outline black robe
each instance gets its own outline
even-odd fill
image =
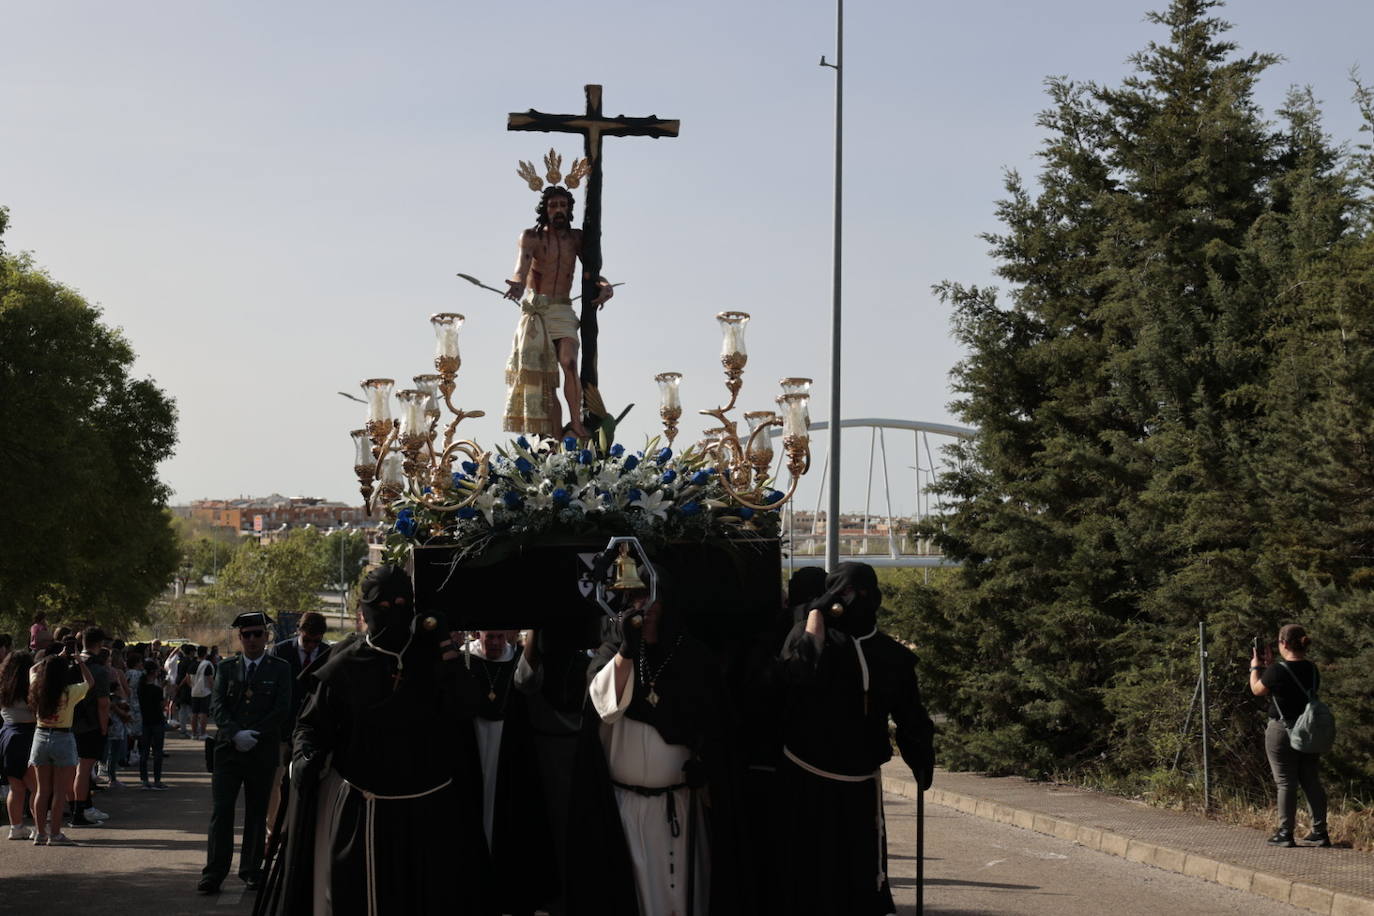
[[[692,750],[691,770],[683,779],[692,787],[692,812],[679,812],[682,829],[705,830],[710,850],[710,899],[693,901],[693,915],[729,916],[752,912],[740,874],[738,821],[739,765],[728,742],[731,709],[720,666],[708,646],[689,635],[684,635],[673,659],[655,681],[660,701],[657,705],[650,705],[643,692],[637,689],[625,715],[654,727],[666,743],[685,745]],[[615,797],[600,733],[601,719],[589,700],[584,707],[583,728],[574,769],[565,896],[569,916],[651,916],[639,913],[634,873]],[[620,646],[610,642],[603,644],[587,669],[588,682],[614,658]],[[649,663],[657,663],[654,650],[650,650]]]
[[[304,672],[310,688],[294,732],[293,762],[296,770],[285,821],[285,842],[272,863],[254,912],[299,916],[313,912],[316,842],[326,843],[331,866],[328,887],[334,914],[368,913],[370,897],[380,913],[482,913],[481,883],[455,894],[453,873],[481,861],[484,854],[479,799],[471,797],[471,725],[454,722],[463,712],[456,688],[455,662],[418,664],[413,659],[397,682],[395,661],[354,636],[336,646],[327,661]],[[316,836],[316,818],[322,807],[337,813],[332,836]],[[336,786],[338,776],[357,788],[341,787],[326,794],[320,788]],[[408,799],[368,799],[364,792],[382,796],[420,796]]]
[[[465,711],[463,721],[453,724],[470,736],[468,795],[475,798],[480,828],[484,782],[472,720],[503,721],[498,756],[491,849],[486,848],[484,831],[482,837],[486,865],[483,882],[490,889],[492,913],[531,913],[557,893],[557,870],[527,706],[527,697],[514,687],[514,674],[519,657],[518,652],[505,662],[490,662],[474,654],[455,664]]]
[[[882,818],[881,766],[892,757],[888,720],[895,722],[895,743],[919,782],[927,782],[933,762],[932,725],[921,701],[914,653],[877,630],[858,640],[833,627],[827,627],[823,649],[805,631],[805,621],[798,621],[783,646],[781,669],[786,691],[783,719],[784,758],[780,765],[777,784],[778,892],[772,912],[795,914],[870,916],[895,912],[886,870],[886,839]],[[808,770],[807,766],[827,773],[860,781],[828,778]],[[868,691],[864,689],[860,651],[868,673]]]

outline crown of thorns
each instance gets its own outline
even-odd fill
[[[562,181],[567,190],[576,189],[590,170],[588,160],[584,158],[573,161],[565,178],[561,171],[563,158],[552,149],[542,158],[547,172],[542,178],[532,162],[520,160],[517,170],[517,175],[524,180],[532,191],[539,193],[544,189],[546,179],[549,185],[557,185]]]

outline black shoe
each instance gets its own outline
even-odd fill
[[[82,813],[69,818],[68,822],[68,826],[75,827],[98,827],[102,826],[102,821],[87,819]]]
[[[1269,845],[1278,847],[1291,848],[1295,847],[1296,845],[1291,831],[1280,829],[1271,837],[1266,841]]]
[[[247,889],[251,891],[256,891],[261,888],[263,881],[262,877],[259,875],[255,875],[244,879],[245,884]]]
[[[1331,847],[1331,841],[1327,832],[1323,831],[1314,830],[1302,840],[1306,843],[1311,843],[1324,848]]]
[[[221,880],[206,876],[208,877],[202,877],[197,886],[197,893],[204,895],[210,895],[219,893],[220,889]]]

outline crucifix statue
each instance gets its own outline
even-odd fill
[[[519,259],[506,296],[520,301],[526,314],[517,333],[516,351],[507,370],[507,384],[515,386],[507,406],[505,428],[524,427],[514,431],[560,435],[559,424],[537,416],[547,405],[556,419],[559,413],[555,395],[545,386],[548,368],[556,375],[558,366],[526,371],[518,358],[526,328],[554,342],[557,359],[564,372],[564,393],[570,416],[569,430],[580,438],[588,434],[582,420],[582,405],[597,422],[607,415],[598,391],[597,354],[597,311],[613,293],[610,285],[601,276],[601,237],[602,137],[610,136],[677,137],[679,122],[656,117],[603,116],[600,85],[587,85],[585,114],[547,114],[532,110],[508,115],[508,130],[579,133],[584,137],[585,159],[573,162],[566,185],[573,188],[584,175],[587,182],[582,230],[571,230],[572,194],[559,186],[561,159],[552,151],[545,157],[550,183],[541,196],[538,225],[522,234]],[[567,308],[575,257],[582,262],[580,333],[582,356],[580,372],[576,371],[577,343],[566,328],[571,325],[547,310]],[[532,165],[521,163],[521,174],[536,191],[543,185]],[[552,405],[535,404],[534,385],[540,385]],[[527,397],[519,397],[520,385],[527,385]]]

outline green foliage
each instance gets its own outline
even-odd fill
[[[129,377],[134,352],[120,332],[101,323],[99,310],[34,266],[29,257],[0,252],[0,427],[1,501],[15,529],[0,553],[0,620],[11,626],[24,626],[35,609],[48,609],[51,619],[95,619],[119,632],[142,618],[150,601],[168,584],[178,563],[177,543],[164,510],[168,492],[157,476],[157,464],[171,455],[176,440],[174,403],[150,380]],[[0,232],[8,219],[0,210]]]
[[[964,565],[934,591],[910,582],[894,597],[920,646],[926,690],[933,706],[949,717],[940,748],[949,765],[1041,775],[1093,768],[1118,773],[1154,771],[1171,763],[1196,679],[1197,623],[1206,620],[1213,638],[1214,721],[1230,777],[1263,781],[1258,705],[1243,686],[1249,640],[1295,618],[1310,626],[1344,737],[1331,759],[1349,779],[1374,786],[1374,717],[1360,708],[1361,676],[1374,653],[1370,595],[1374,576],[1374,239],[1369,232],[1369,163],[1329,142],[1310,93],[1294,91],[1270,125],[1252,99],[1257,79],[1275,57],[1239,54],[1208,0],[1177,0],[1150,20],[1169,32],[1134,58],[1135,73],[1116,88],[1051,79],[1037,189],[1011,173],[997,214],[1004,231],[987,237],[1012,303],[1003,306],[996,290],[945,282],[935,290],[953,308],[955,333],[971,354],[955,370],[956,411],[979,435],[952,448],[956,468],[938,486],[952,512],[921,531]],[[1357,86],[1357,104],[1370,115],[1370,95]]]
[[[325,538],[315,527],[291,530],[284,538],[265,544],[247,540],[223,568],[217,582],[206,591],[207,601],[224,610],[226,617],[232,612],[260,611],[273,615],[279,612],[305,612],[319,609],[318,591],[329,581],[337,577],[337,572],[331,573]]]

